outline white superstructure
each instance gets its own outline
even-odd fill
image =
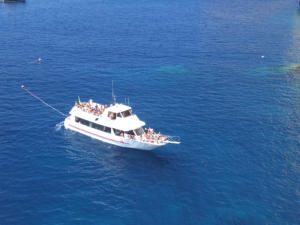
[[[138,118],[132,111],[131,107],[123,104],[114,104],[109,107],[93,102],[91,99],[89,102],[75,103],[75,106],[71,110],[68,117],[64,120],[64,125],[66,129],[70,129],[91,137],[108,143],[123,147],[147,150],[152,150],[158,147],[171,143],[179,144],[180,142],[171,140],[170,137],[154,132],[153,129],[143,129],[145,123]]]

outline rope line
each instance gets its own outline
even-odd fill
[[[60,114],[65,117],[67,117],[67,115],[62,112],[54,107],[47,103],[42,99],[34,94],[24,87],[24,85],[23,85],[20,87],[32,96],[41,102],[45,105],[51,108]]]

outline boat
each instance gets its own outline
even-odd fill
[[[69,129],[110,144],[122,147],[144,150],[152,150],[170,143],[176,144],[180,144],[178,137],[173,137],[157,133],[151,128],[143,128],[146,124],[138,118],[138,116],[133,113],[132,108],[128,105],[114,102],[109,106],[93,102],[92,98],[87,102],[80,102],[79,98],[78,100],[69,112],[69,116],[65,119],[64,124],[65,128]]]
[[[20,2],[25,3],[25,0],[1,0],[5,3],[13,3]]]

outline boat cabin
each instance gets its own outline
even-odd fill
[[[107,114],[110,119],[115,120],[117,118],[125,118],[130,116],[133,115],[131,107],[121,104],[115,104],[107,109],[108,113],[109,114]]]
[[[141,136],[144,132],[142,127],[146,124],[144,122],[139,120],[137,116],[132,113],[131,107],[121,104],[116,104],[111,106],[107,108],[99,107],[105,109],[104,117],[99,116],[93,112],[95,108],[95,103],[90,100],[88,104],[84,103],[83,104],[85,108],[87,104],[88,105],[92,106],[86,110],[83,110],[84,114],[83,115],[81,109],[79,114],[75,112],[75,122],[95,129],[100,131],[122,137],[128,137],[133,138],[137,136]],[[76,107],[82,109],[77,103]],[[90,115],[97,116],[95,117],[90,117]],[[89,116],[87,116],[86,111]]]
[[[118,126],[119,129],[115,128],[112,126],[104,124],[100,124],[92,122],[82,118],[75,116],[75,122],[86,126],[89,127],[93,128],[97,130],[118,136],[125,137],[125,136],[129,137],[134,138],[134,136],[141,136],[144,132],[143,128],[141,127],[145,124],[142,122],[140,123],[138,128],[131,126]]]

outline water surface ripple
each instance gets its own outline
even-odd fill
[[[1,104],[0,117],[0,224],[101,224],[113,225],[160,224],[281,224],[300,224],[300,179],[300,112],[300,15],[295,1],[289,0],[258,1],[203,0],[121,1],[76,0],[40,1],[29,0],[24,3],[0,4],[0,100]],[[115,91],[119,101],[130,98],[131,106],[140,118],[161,132],[182,137],[182,145],[169,145],[156,151],[148,152],[118,148],[64,129],[61,125],[62,117],[39,103],[19,88],[22,84],[62,111],[67,113],[79,95],[82,100],[92,99],[107,104],[111,102],[111,80],[115,80]],[[43,62],[36,62],[40,56]]]

